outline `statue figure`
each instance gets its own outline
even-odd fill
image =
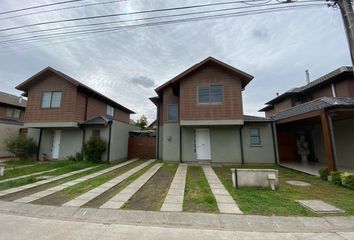
[[[299,131],[297,135],[298,135],[296,143],[297,147],[297,152],[301,157],[301,162],[304,163],[308,162],[308,156],[310,153],[309,147],[309,143],[307,141],[303,131]]]

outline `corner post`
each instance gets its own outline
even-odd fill
[[[323,136],[324,143],[325,147],[327,162],[327,168],[331,171],[335,171],[336,169],[335,156],[335,151],[333,134],[333,130],[331,122],[330,123],[331,120],[328,115],[327,111],[323,109],[322,111],[321,109],[321,121]]]

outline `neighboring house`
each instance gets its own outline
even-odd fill
[[[24,96],[28,97],[27,106],[27,110],[24,117],[24,126],[28,128],[28,135],[37,141],[39,148],[37,158],[63,159],[78,152],[82,152],[83,143],[93,137],[100,137],[107,142],[107,149],[103,156],[103,160],[112,161],[127,158],[127,152],[129,131],[135,129],[130,123],[130,115],[132,111],[72,78],[50,67],[47,67],[16,87],[19,90],[24,91]]]
[[[157,106],[157,157],[165,161],[182,162],[240,163],[275,163],[275,148],[271,120],[267,118],[256,117],[244,115],[243,111],[242,92],[253,77],[248,74],[211,57],[208,58],[188,69],[164,84],[155,89],[158,96],[149,99]]]
[[[147,129],[152,130],[156,130],[157,128],[157,120],[154,120],[154,121],[150,123],[147,127]]]
[[[311,163],[326,166],[331,170],[338,169],[354,169],[354,84],[353,69],[350,67],[341,67],[301,87],[292,89],[280,95],[265,104],[268,105],[259,111],[265,111],[266,116],[271,118],[275,121],[276,127],[279,157],[281,164],[288,164],[299,163],[301,158],[298,152],[297,145],[302,134],[304,135],[310,151],[308,158],[304,163]]]
[[[0,91],[0,151],[0,157],[9,157],[13,155],[6,150],[6,140],[10,137],[15,136],[19,136],[20,130],[23,126],[23,118],[26,106],[26,101],[20,97],[6,93]]]

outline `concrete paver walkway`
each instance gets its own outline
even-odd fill
[[[29,167],[30,167],[41,164],[43,163],[38,163],[36,164],[31,164],[25,165],[15,166],[17,165],[13,166],[10,164],[6,166],[5,171],[13,170],[18,169]]]
[[[163,211],[176,211],[181,212],[183,209],[183,204],[185,189],[186,177],[188,165],[180,163],[174,177],[167,195],[162,206],[160,210]]]
[[[94,167],[90,167],[74,171],[64,174],[48,179],[49,180],[40,181],[30,184],[24,185],[19,187],[11,188],[6,190],[0,191],[0,196],[2,196],[13,193],[21,191],[35,187],[42,185],[58,180],[74,175],[83,172],[95,168],[99,166],[92,166]]]
[[[31,202],[49,195],[80,183],[96,177],[122,167],[131,163],[137,160],[138,159],[134,159],[116,165],[88,175],[82,177],[62,184],[56,186],[52,188],[47,189],[15,200],[15,202],[19,202],[26,203]]]
[[[161,167],[164,163],[159,163],[157,164],[156,164],[147,171],[137,179],[113,197],[100,207],[101,208],[119,209],[150,179]]]
[[[78,207],[79,207],[85,204],[100,195],[105,192],[109,189],[115,186],[123,181],[129,177],[155,161],[156,160],[150,160],[128,171],[109,181],[81,195],[74,199],[63,204],[63,206]]]
[[[11,181],[12,181],[25,178],[33,176],[35,176],[47,173],[53,172],[59,169],[60,168],[57,168],[48,170],[45,171],[37,172],[30,174],[20,176],[12,178],[8,178],[6,179],[0,180],[0,183]]]
[[[227,213],[242,214],[242,212],[239,208],[230,194],[225,188],[215,173],[213,169],[209,166],[203,166],[203,170],[204,172],[212,192],[215,197],[220,213]]]

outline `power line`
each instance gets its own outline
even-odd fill
[[[50,24],[68,22],[81,21],[86,20],[97,19],[113,17],[124,16],[136,15],[139,14],[152,13],[168,11],[172,11],[189,9],[196,8],[215,6],[231,4],[249,2],[255,2],[260,0],[244,0],[242,1],[233,1],[214,3],[206,4],[194,5],[179,7],[167,8],[148,10],[139,11],[128,13],[122,13],[110,14],[94,16],[78,18],[75,18],[59,20],[50,21],[37,23],[24,25],[20,26],[1,29],[0,28],[0,32],[25,28]]]
[[[112,21],[95,23],[75,25],[71,26],[58,27],[54,28],[37,30],[25,32],[10,34],[5,35],[1,35],[0,38],[4,38],[7,37],[25,35],[35,33],[50,32],[65,29],[84,27],[90,27],[111,24],[122,23],[151,20],[163,18],[179,17],[199,14],[203,14],[219,12],[243,9],[259,7],[265,7],[279,5],[281,4],[277,2],[278,3],[272,3],[264,4],[264,3],[256,5],[245,6],[237,7],[225,8],[210,10],[206,10],[202,11],[185,13],[157,16],[141,18],[132,19],[126,20]],[[306,3],[319,2],[316,0],[306,0],[302,1],[297,3]]]
[[[8,14],[10,13],[26,11],[28,10],[42,8],[50,6],[59,5],[75,2],[86,1],[84,0],[67,0],[69,1],[65,1],[53,3],[40,5],[29,7],[24,8],[20,9],[10,10],[11,11],[0,12],[0,15]]]
[[[250,15],[288,10],[294,9],[315,7],[322,6],[327,6],[324,4],[305,4],[301,5],[276,7],[263,9],[244,11],[241,11],[233,13],[216,14],[214,15],[197,17],[172,20],[149,23],[138,24],[132,25],[115,27],[101,28],[92,29],[58,33],[42,35],[25,38],[19,39],[14,39],[0,42],[0,45],[5,45],[17,43],[33,41],[49,39],[53,39],[63,37],[68,37],[80,35],[101,33],[106,32],[112,32],[120,30],[129,30],[137,28],[156,26],[170,24],[174,24],[184,22],[192,22],[210,19],[223,18],[229,17]]]
[[[28,16],[41,14],[45,13],[61,11],[66,10],[80,8],[95,6],[107,4],[109,4],[121,2],[127,1],[129,0],[113,0],[115,1],[111,1],[95,3],[81,5],[66,7],[53,9],[40,11],[35,12],[31,13],[21,14],[13,16],[6,17],[4,18],[0,18],[0,20],[5,20],[22,17]]]

